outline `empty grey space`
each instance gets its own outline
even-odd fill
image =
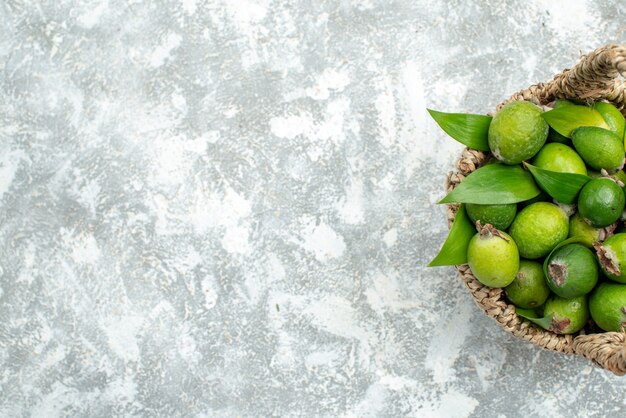
[[[175,0],[29,1],[7,0],[0,3],[0,414],[5,417],[522,417],[616,417],[625,406],[626,380],[595,368],[585,360],[545,351],[509,335],[479,310],[451,268],[425,268],[447,236],[445,208],[434,203],[444,196],[443,181],[463,147],[448,138],[427,115],[426,107],[449,112],[488,113],[513,92],[547,79],[576,62],[580,53],[608,43],[626,41],[623,1],[385,1]]]

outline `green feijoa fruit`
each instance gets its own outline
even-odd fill
[[[490,205],[466,204],[466,210],[469,217],[474,225],[476,221],[480,221],[482,225],[491,224],[495,229],[504,230],[510,226],[517,212],[517,205],[513,203],[514,204]]]
[[[468,264],[472,272],[479,282],[487,286],[495,288],[501,288],[507,286],[514,280],[519,268],[519,254],[516,244],[509,235],[496,229],[489,225],[484,225],[480,230],[470,241],[468,248]]]
[[[595,228],[588,224],[580,214],[578,211],[572,216],[570,217],[569,226],[569,237],[577,237],[581,239],[580,243],[591,248],[595,242],[602,241],[612,235],[616,227],[616,223],[603,228]]]
[[[558,334],[571,334],[580,331],[585,325],[589,317],[587,298],[586,296],[581,296],[569,299],[562,298],[558,296],[553,296],[548,299],[544,306],[544,317],[552,317],[549,330]]]
[[[599,242],[594,244],[594,248],[597,254],[600,266],[608,278],[614,281],[622,283],[626,283],[626,233],[616,233],[616,234],[608,238],[602,243]]]
[[[566,145],[558,143],[546,143],[532,160],[532,165],[547,170],[565,173],[571,173],[587,175],[587,170],[584,162],[574,149]]]
[[[550,289],[557,295],[564,298],[570,298],[584,295],[590,292],[596,284],[598,280],[598,267],[595,255],[589,248],[579,244],[568,244],[554,251],[550,256],[547,265],[547,283]]]
[[[608,102],[596,102],[593,107],[600,113],[607,124],[609,126],[611,131],[615,132],[619,138],[623,138],[626,125],[626,121],[624,117],[620,111],[612,104]]]
[[[537,262],[528,260],[520,260],[519,269],[512,283],[505,287],[505,292],[507,297],[515,306],[528,309],[533,309],[539,307],[545,302],[549,295],[550,291],[547,285],[541,264]]]
[[[521,257],[529,259],[536,259],[547,255],[559,243],[567,238],[569,227],[568,217],[559,207],[551,203],[543,202],[538,202],[527,206],[519,212],[510,227],[509,232],[518,247]]]
[[[609,130],[597,127],[584,126],[576,129],[572,132],[572,141],[575,148],[587,165],[597,170],[605,169],[612,172],[622,168],[624,164],[624,159],[625,153],[623,140],[613,132]]]
[[[531,158],[539,151],[546,141],[549,129],[547,122],[540,116],[543,112],[541,108],[527,101],[515,101],[509,103],[500,109],[493,118],[489,127],[488,136],[489,147],[495,157],[507,164],[514,165]]]
[[[603,330],[609,332],[619,332],[626,324],[626,285],[606,282],[598,285],[589,296],[589,311],[594,322]]]
[[[598,228],[606,227],[612,224],[618,220],[623,213],[626,198],[621,187],[612,180],[607,178],[593,179],[586,183],[581,190],[578,199],[578,210],[582,217],[592,226]]]

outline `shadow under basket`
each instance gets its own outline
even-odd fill
[[[456,266],[457,271],[479,307],[489,316],[496,320],[504,329],[518,337],[546,349],[583,356],[602,368],[620,376],[626,374],[626,333],[618,332],[588,333],[588,329],[572,335],[560,335],[542,329],[517,315],[515,306],[507,302],[502,289],[491,288],[483,285],[474,277],[467,264]],[[606,45],[582,57],[575,66],[556,75],[551,81],[534,85],[513,95],[498,106],[496,111],[511,101],[524,100],[543,106],[557,99],[577,99],[591,101],[606,100],[612,102],[624,115],[626,106],[626,85],[622,77],[626,75],[626,45]],[[466,148],[456,163],[457,170],[448,174],[445,184],[446,192],[451,191],[469,174],[483,165],[489,158],[491,154]],[[458,209],[459,204],[449,204],[447,214],[449,227]]]

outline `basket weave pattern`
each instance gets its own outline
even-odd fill
[[[507,331],[518,337],[550,350],[571,354],[582,355],[601,367],[618,375],[626,375],[626,333],[610,332],[585,335],[583,330],[577,335],[558,335],[540,328],[523,319],[516,314],[514,305],[507,303],[502,289],[490,288],[481,284],[473,275],[465,263],[456,267],[457,271],[478,305],[486,314],[494,319]],[[591,101],[608,100],[624,113],[626,106],[626,88],[622,76],[626,75],[626,45],[606,45],[581,58],[577,65],[558,74],[549,82],[536,84],[513,95],[497,107],[496,111],[510,101],[525,100],[543,106],[557,99],[582,99]],[[457,170],[448,174],[445,185],[446,191],[450,191],[468,175],[486,162],[488,155],[480,151],[466,148],[456,163]],[[458,204],[449,204],[447,214],[450,226],[458,208]]]

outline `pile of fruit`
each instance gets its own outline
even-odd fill
[[[584,103],[559,100],[543,108],[526,101],[514,101],[504,106],[493,116],[442,113],[430,110],[430,114],[445,132],[470,148],[486,152],[489,157],[485,165],[471,173],[439,202],[460,204],[447,240],[430,266],[467,264],[478,281],[491,288],[503,288],[506,298],[514,305],[519,315],[550,331],[559,334],[573,334],[586,327],[587,332],[620,331],[626,326],[626,232],[625,193],[626,175],[624,171],[626,122],[621,112],[608,102]]]

